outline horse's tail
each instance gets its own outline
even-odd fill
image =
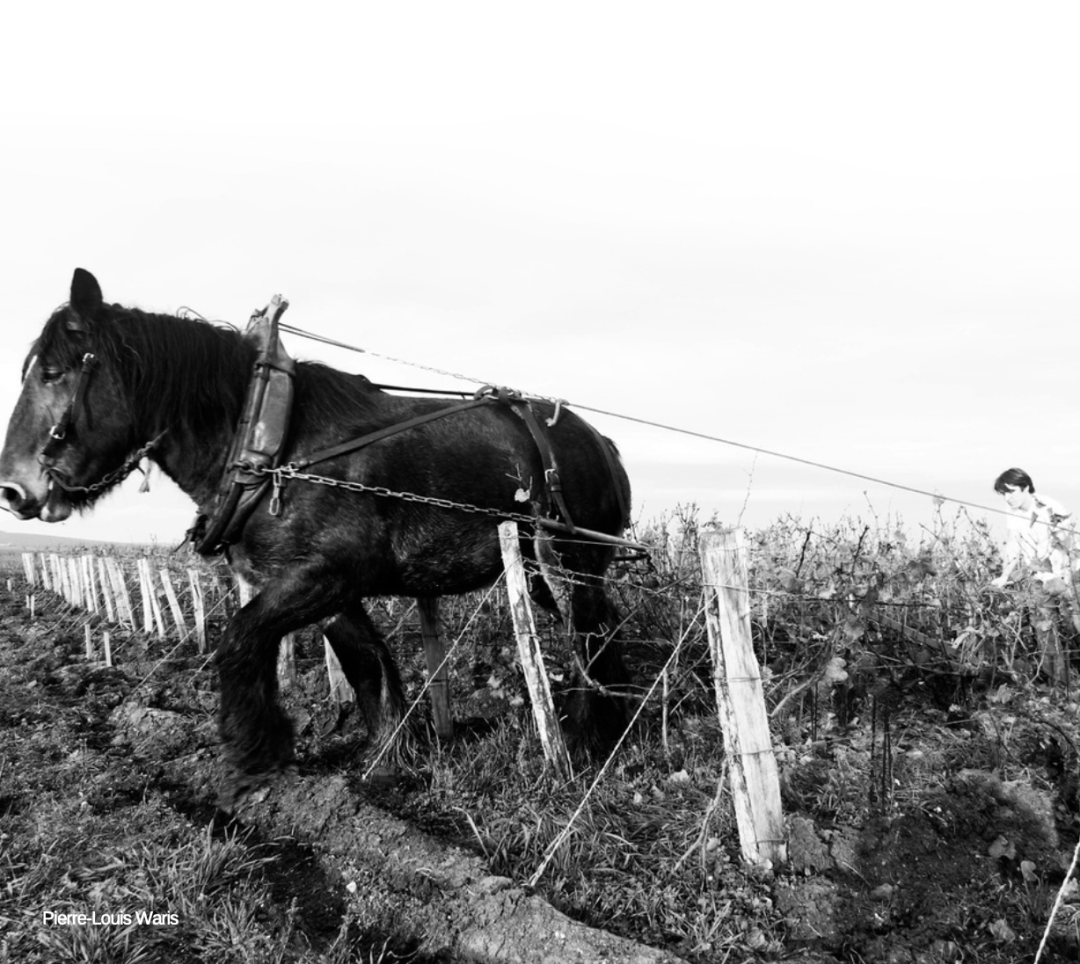
[[[620,452],[614,441],[600,433],[590,425],[591,429],[596,437],[603,452],[610,476],[611,485],[616,497],[619,508],[619,523],[616,535],[620,534],[629,526],[631,506],[631,489],[628,475],[623,464]]]

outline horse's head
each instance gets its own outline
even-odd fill
[[[114,370],[115,336],[108,336],[110,306],[105,305],[99,284],[90,273],[77,268],[71,283],[70,302],[56,311],[49,319],[24,363],[22,390],[10,420],[0,460],[0,506],[22,519],[38,518],[52,523],[68,518],[73,509],[88,506],[126,473],[120,471],[137,444],[128,396],[119,383]]]

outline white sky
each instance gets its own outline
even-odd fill
[[[1076,5],[971,3],[357,4],[186,3],[182,6],[103,3],[37,5],[4,13],[0,260],[5,292],[0,420],[13,408],[23,354],[51,310],[66,299],[73,267],[94,271],[108,300],[169,312],[185,305],[240,325],[278,291],[292,302],[285,321],[392,357],[793,455],[991,506],[993,478],[1006,467],[1025,467],[1041,490],[1080,510],[1080,448],[1074,440],[1073,377],[1080,351],[1080,140]],[[846,511],[930,523],[931,499],[744,450],[601,416],[589,417],[620,445],[634,485],[635,517],[648,521],[684,502],[755,527],[787,513],[833,521]],[[57,535],[176,542],[190,521],[194,506],[163,481],[141,497],[134,481],[87,516],[48,529]],[[397,384],[464,387],[445,377],[289,338],[289,350]],[[0,529],[32,525],[4,516]]]

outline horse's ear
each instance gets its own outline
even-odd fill
[[[91,316],[103,303],[103,294],[97,281],[91,273],[81,268],[76,268],[72,279],[70,297],[70,305],[77,312],[81,319],[85,319]],[[69,323],[68,327],[74,330],[86,330],[79,324]]]

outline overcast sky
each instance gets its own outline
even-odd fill
[[[0,420],[13,408],[24,352],[81,265],[97,275],[107,299],[165,312],[185,307],[240,325],[278,291],[292,302],[285,321],[393,358],[835,466],[918,489],[994,506],[993,477],[1013,464],[1028,470],[1039,489],[1080,510],[1080,456],[1073,403],[1080,346],[1080,158],[1075,4],[913,3],[507,4],[96,4],[25,5],[5,13],[0,255],[5,292]],[[931,522],[931,498],[733,446],[583,411],[621,447],[634,487],[635,518],[647,522],[683,503],[756,528],[786,513],[831,522],[845,513]],[[49,529],[62,535],[176,542],[192,518],[194,505],[158,476],[147,496],[132,481],[88,516]],[[468,387],[446,375],[289,339],[289,351],[402,385]],[[0,529],[47,528],[3,517]]]

